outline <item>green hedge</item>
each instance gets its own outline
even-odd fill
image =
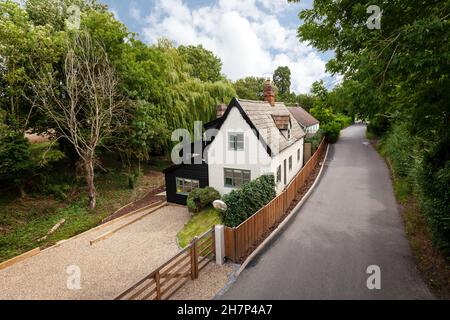
[[[221,198],[220,194],[215,188],[210,187],[195,189],[188,195],[187,202],[187,206],[189,211],[193,213],[197,213],[204,209],[212,204],[212,202]]]
[[[331,122],[321,126],[321,128],[325,136],[327,142],[330,143],[336,143],[339,138],[341,129],[341,125],[338,121],[333,121]]]
[[[233,191],[223,197],[223,201],[227,204],[228,208],[225,212],[222,213],[222,220],[225,225],[231,227],[236,227],[272,200],[276,195],[274,175],[265,175],[245,184],[239,189]]]
[[[402,188],[396,192],[399,198],[406,199],[411,196],[416,196],[419,207],[427,222],[428,228],[431,232],[434,244],[441,249],[446,256],[450,258],[450,168],[449,151],[450,139],[448,134],[438,143],[424,142],[410,134],[406,124],[394,124],[381,140],[381,154],[388,158],[397,180],[401,182]]]

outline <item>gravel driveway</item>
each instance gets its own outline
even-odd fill
[[[104,233],[133,219],[136,215],[122,220],[99,230],[90,231],[76,238],[71,239],[57,246],[46,249],[37,255],[0,271],[0,299],[112,299],[149,273],[155,268],[179,251],[176,241],[176,234],[189,219],[189,214],[186,208],[175,206],[166,206],[115,233],[110,237],[91,246],[89,242]],[[70,266],[78,266],[81,273],[81,288],[77,290],[71,290],[67,288],[68,274],[66,269]]]

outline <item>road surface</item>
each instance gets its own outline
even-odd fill
[[[365,125],[354,125],[342,131],[340,140],[337,144],[330,146],[325,168],[321,180],[306,203],[291,221],[247,267],[221,299],[433,299],[432,295],[416,270],[409,244],[406,238],[403,223],[396,204],[388,169],[384,161],[365,139]],[[367,272],[368,266],[378,266],[380,271],[379,283],[382,289],[368,289],[367,282],[373,286],[377,284],[374,271]]]

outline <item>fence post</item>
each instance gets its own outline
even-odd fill
[[[224,226],[222,225],[216,225],[214,231],[214,238],[215,250],[216,264],[221,265],[223,265],[225,255],[225,251],[224,230]]]
[[[154,278],[156,286],[156,300],[161,300],[161,293],[160,280],[160,276],[159,271],[157,271],[154,276]]]
[[[194,280],[198,277],[198,261],[196,244],[198,239],[197,236],[196,238],[195,236],[190,245],[190,249],[191,267],[191,279]]]

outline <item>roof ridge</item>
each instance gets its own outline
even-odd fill
[[[269,104],[269,102],[262,100],[253,100],[247,99],[235,98],[239,101],[246,102],[250,102],[264,104]],[[285,103],[280,101],[276,101],[275,104],[281,104],[287,107]]]

